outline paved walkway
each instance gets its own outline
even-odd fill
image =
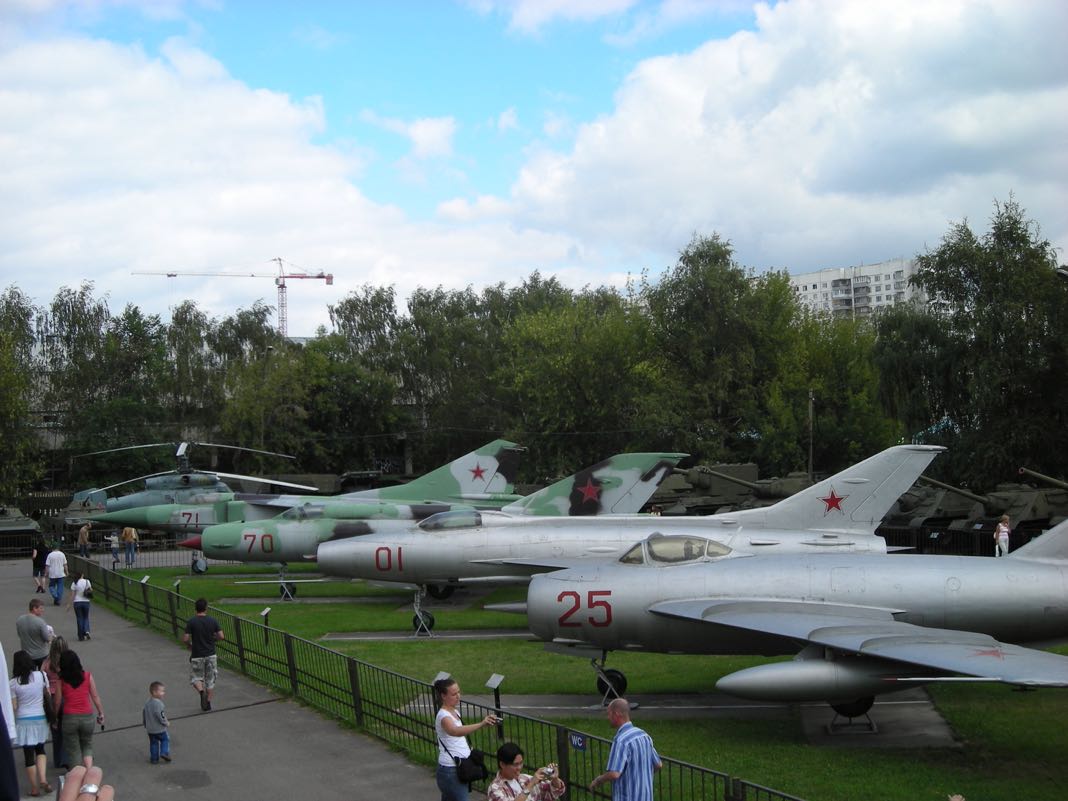
[[[413,764],[378,740],[355,733],[230,671],[222,668],[212,712],[200,712],[198,695],[189,687],[186,650],[159,634],[140,627],[95,605],[91,613],[92,640],[78,643],[73,612],[51,605],[51,596],[42,593],[46,606],[45,619],[77,650],[85,667],[93,673],[105,709],[107,729],[94,735],[95,760],[122,801],[252,801],[314,797],[318,801],[351,801],[355,799],[437,799],[439,795],[431,768]],[[14,623],[34,595],[29,560],[0,562],[0,637],[9,661],[19,645]],[[171,719],[172,764],[149,764],[147,737],[141,723],[141,711],[153,679],[166,683],[167,715]],[[29,790],[24,770],[18,773],[25,798]],[[57,786],[49,746],[49,780]],[[20,748],[15,755],[17,766],[23,765]]]

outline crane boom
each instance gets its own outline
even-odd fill
[[[320,271],[316,273],[300,272],[286,272],[286,263],[279,257],[270,260],[278,264],[278,274],[237,271],[134,271],[133,275],[163,275],[170,278],[185,276],[235,277],[241,278],[256,277],[266,277],[273,278],[277,288],[278,300],[277,309],[279,334],[284,340],[287,336],[288,326],[287,279],[310,279],[325,280],[327,286],[333,285],[333,274]]]

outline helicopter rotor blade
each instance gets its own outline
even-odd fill
[[[140,476],[122,481],[100,488],[99,491],[106,491],[113,488],[154,477],[165,475],[176,474],[176,471],[172,470],[171,470]]]
[[[98,455],[137,449],[141,449],[164,446],[172,446],[176,443],[170,442],[160,443],[127,446],[74,455],[70,458],[78,458],[86,456]]]
[[[291,455],[275,452],[238,446],[226,445],[216,443],[199,442],[188,444],[192,445],[194,444],[242,451],[264,455],[276,456],[288,459],[295,459],[296,457]]]
[[[225,478],[232,478],[256,482],[262,484],[279,486],[315,492],[320,492],[318,487],[297,484],[284,481],[253,476],[217,472],[215,475]]]

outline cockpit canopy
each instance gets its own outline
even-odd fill
[[[636,544],[619,559],[620,563],[625,564],[672,565],[717,559],[728,555],[732,552],[729,547],[715,540],[689,535],[664,535],[656,532],[643,541]]]

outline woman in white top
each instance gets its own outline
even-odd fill
[[[994,531],[995,549],[995,556],[1006,556],[1009,551],[1010,519],[1007,514],[1002,516]]]
[[[77,625],[78,641],[91,639],[90,634],[89,620],[90,600],[86,595],[86,590],[92,591],[91,584],[81,571],[75,571],[73,575],[74,580],[71,585],[71,594],[68,601],[68,610],[73,604]]]
[[[435,696],[440,706],[435,719],[435,730],[439,746],[439,753],[436,780],[441,793],[441,801],[469,801],[469,788],[458,779],[455,759],[469,756],[471,752],[466,736],[486,726],[496,725],[498,719],[491,713],[476,723],[464,725],[457,710],[461,699],[459,684],[452,678],[440,679],[434,683]]]
[[[21,650],[13,655],[13,678],[8,682],[15,713],[17,735],[12,744],[23,748],[25,764],[31,789],[30,796],[37,797],[44,793],[51,793],[53,789],[46,779],[46,765],[47,759],[44,746],[50,731],[44,708],[43,696],[48,690],[48,680],[44,673],[35,667],[28,653]]]

